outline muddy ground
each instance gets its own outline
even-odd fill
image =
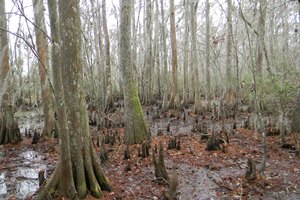
[[[164,146],[167,171],[171,174],[172,168],[175,162],[179,183],[177,194],[178,199],[294,199],[300,199],[300,160],[295,157],[295,152],[290,149],[284,149],[280,147],[280,136],[267,136],[268,152],[267,166],[264,177],[258,176],[257,180],[249,181],[245,178],[247,167],[247,158],[253,158],[259,170],[262,159],[262,147],[260,134],[255,137],[254,131],[242,128],[244,122],[247,118],[248,113],[240,113],[234,118],[224,120],[225,129],[229,132],[229,143],[226,147],[226,151],[205,151],[206,145],[198,132],[192,132],[196,117],[189,109],[185,109],[185,116],[180,112],[170,111],[156,115],[153,108],[148,107],[144,109],[152,136],[151,146],[153,147],[161,141]],[[0,199],[32,199],[38,188],[38,171],[44,170],[47,178],[52,172],[59,157],[59,148],[57,139],[42,138],[38,144],[31,144],[31,138],[23,136],[23,141],[18,144],[0,145]],[[138,157],[138,145],[130,145],[131,160],[124,160],[124,151],[126,146],[118,140],[114,145],[106,144],[105,146],[108,151],[109,160],[102,164],[105,172],[112,184],[114,192],[103,192],[103,199],[164,199],[164,194],[168,189],[168,184],[156,180],[152,163],[151,156],[144,158]],[[40,132],[42,128],[42,118],[39,109],[24,111],[17,114],[21,131],[25,135],[25,129],[32,129]],[[96,145],[98,137],[111,130],[118,132],[118,137],[122,140],[124,128],[120,127],[99,129],[95,126],[91,126],[91,132],[95,142],[95,146],[99,155],[101,148]],[[207,121],[208,133],[217,132],[221,129],[221,120],[215,119],[209,114],[197,118],[202,122]],[[180,136],[181,150],[168,149],[168,141],[174,136]],[[293,143],[293,136],[288,134],[288,142]],[[124,171],[127,165],[131,166],[131,171]],[[232,130],[234,121],[238,129]],[[166,131],[169,123],[171,129]],[[95,199],[89,196],[88,199]]]

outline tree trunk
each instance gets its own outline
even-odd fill
[[[231,71],[232,65],[232,27],[232,0],[228,0],[227,2],[228,6],[227,15],[227,25],[226,44],[226,83],[227,91],[231,90],[232,88],[232,69]]]
[[[5,12],[5,0],[0,0],[0,28],[3,29],[3,30],[0,30],[0,104],[2,101],[2,99],[6,91],[8,82],[7,79],[9,72],[10,68],[9,59],[9,49],[7,33],[4,30],[8,30],[7,27],[7,22]]]
[[[93,70],[94,72],[93,77],[95,77],[95,80],[91,80],[93,81],[93,91],[91,95],[90,93],[90,97],[94,100],[91,102],[93,106],[98,106],[96,107],[100,110],[105,109],[105,103],[106,95],[103,91],[107,91],[102,87],[106,84],[102,84],[103,78],[104,73],[102,72],[104,68],[105,64],[102,60],[103,54],[102,56],[103,51],[99,49],[104,47],[102,47],[102,42],[100,37],[102,37],[102,31],[100,15],[100,9],[99,11],[100,4],[98,0],[95,2],[94,0],[90,0],[91,8],[91,12],[94,12],[92,20],[93,26],[92,28],[93,32],[93,48],[95,52],[94,61],[93,61],[95,69]]]
[[[211,91],[210,74],[210,5],[209,0],[206,0],[206,73],[207,89],[207,93],[206,97],[208,102],[207,106],[207,110],[210,110],[211,96]]]
[[[196,17],[197,15],[198,1],[193,0],[191,3],[191,25],[192,45],[193,63],[194,75],[193,80],[194,78],[195,96],[195,105],[194,112],[197,114],[201,113],[201,109],[200,91],[199,68],[198,56],[197,45],[197,39],[196,35],[197,21]]]
[[[163,93],[162,110],[164,110],[164,112],[167,108],[168,90],[168,65],[167,56],[168,58],[167,51],[166,40],[165,25],[164,8],[163,0],[160,1],[161,7],[161,35],[162,45],[163,53],[162,51],[163,67],[163,88],[164,86]]]
[[[122,72],[123,82],[124,97],[125,117],[125,143],[130,144],[142,143],[150,133],[149,133],[147,124],[144,118],[144,116],[138,95],[137,86],[133,74],[133,68],[131,46],[131,28],[130,24],[131,20],[132,4],[132,0],[122,0],[121,9],[120,39],[120,63]]]
[[[107,83],[107,88],[105,104],[105,110],[108,111],[114,108],[114,103],[112,93],[112,87],[111,72],[111,68],[110,43],[107,25],[106,12],[106,0],[102,0],[102,8],[103,24],[103,28],[105,39],[105,43],[106,55],[105,59],[106,63],[106,73],[107,79],[106,77]]]
[[[9,81],[8,80],[10,70],[9,57],[9,45],[7,33],[5,30],[7,30],[7,22],[5,12],[5,0],[0,0],[0,29],[1,27],[0,34],[0,144],[4,144],[21,141],[20,132],[18,128],[18,125],[14,118],[14,111],[12,106],[8,104],[8,94],[6,94],[8,86]]]
[[[60,134],[61,140],[61,156],[54,172],[47,183],[38,193],[37,199],[44,199],[55,190],[59,184],[62,188],[62,195],[69,199],[84,199],[89,191],[93,197],[99,198],[102,194],[101,189],[111,191],[111,186],[104,174],[101,168],[100,161],[96,153],[90,137],[89,130],[85,99],[85,94],[82,87],[83,77],[81,54],[81,27],[79,11],[79,2],[75,0],[59,0],[60,26],[60,34],[62,43],[61,52],[62,61],[61,65],[63,78],[58,76],[54,79],[59,83],[55,83],[58,88],[60,80],[65,88],[56,90],[57,99],[62,105],[58,108],[61,112],[57,115],[63,120],[59,120],[59,128],[65,128],[65,132]],[[65,98],[69,116],[64,116],[65,111],[63,98]],[[66,121],[67,117],[70,122],[70,131],[67,130]],[[59,72],[54,75],[59,76]]]
[[[169,108],[175,108],[178,106],[177,97],[178,79],[177,74],[178,69],[177,52],[177,41],[176,36],[175,17],[175,11],[174,0],[170,0],[170,28],[171,40],[172,58],[172,77],[171,92],[171,96],[169,102]]]
[[[39,70],[41,86],[42,96],[43,109],[44,117],[44,128],[43,133],[47,136],[51,136],[52,131],[55,129],[55,123],[53,105],[52,93],[50,89],[50,85],[47,74],[48,62],[47,53],[47,49],[46,32],[45,34],[46,28],[45,24],[44,13],[43,0],[33,0],[34,17],[35,25],[36,43],[38,55],[39,63]]]
[[[146,40],[145,49],[146,49],[145,54],[145,76],[144,80],[146,84],[145,83],[144,94],[144,101],[143,101],[146,105],[151,103],[153,98],[152,95],[152,79],[154,62],[153,61],[153,47],[152,40],[153,42],[152,33],[153,28],[152,17],[152,2],[150,1],[146,1],[146,9],[145,26],[146,24],[145,31],[145,42]]]
[[[257,41],[258,43],[257,57],[256,64],[256,69],[259,75],[263,74],[262,73],[263,56],[264,48],[265,27],[266,13],[267,6],[265,0],[260,0],[259,7],[260,12],[259,23],[259,28],[258,26],[259,33]]]
[[[155,94],[156,94],[159,99],[161,99],[161,72],[160,67],[161,67],[160,63],[160,59],[159,42],[159,35],[161,34],[159,31],[160,28],[159,23],[159,7],[158,0],[155,0],[155,12],[154,19],[155,23],[154,34],[154,54],[153,52],[154,58],[154,64],[156,72],[155,83],[156,83],[156,87],[154,87],[156,90]]]
[[[188,98],[189,88],[188,84],[189,62],[188,55],[189,35],[189,12],[188,1],[186,0],[184,4],[184,16],[185,14],[184,23],[184,54],[183,79],[183,94],[182,106],[186,106],[188,102]]]
[[[65,164],[61,166],[60,174],[64,174],[64,178],[61,181],[61,188],[63,195],[70,198],[75,191],[75,188],[73,176],[69,142],[70,142],[69,133],[67,114],[66,110],[63,87],[61,69],[61,63],[60,48],[57,44],[61,41],[59,33],[59,25],[57,9],[57,2],[52,0],[47,0],[48,2],[49,15],[50,19],[50,23],[52,42],[52,49],[51,54],[52,60],[51,67],[52,65],[54,84],[54,92],[56,104],[56,110],[58,122],[58,130],[61,143],[60,160]]]

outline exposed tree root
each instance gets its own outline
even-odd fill
[[[73,171],[74,183],[76,190],[74,191],[69,191],[70,196],[67,198],[72,199],[84,199],[87,195],[88,191],[93,197],[100,198],[102,195],[102,190],[111,191],[113,190],[108,180],[105,176],[103,172],[101,167],[99,158],[98,158],[94,149],[91,145],[85,145],[90,147],[91,154],[84,154],[82,161],[82,163],[84,166],[84,177],[83,182],[80,182],[78,176],[81,173],[75,170],[79,168],[74,166],[76,165],[73,162]],[[61,194],[60,184],[61,178],[64,178],[64,176],[61,172],[61,167],[62,161],[60,160],[57,165],[54,171],[49,180],[44,183],[39,190],[35,199],[38,200],[51,199],[55,193]]]

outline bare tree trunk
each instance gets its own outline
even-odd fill
[[[146,17],[145,21],[146,25],[145,34],[146,43],[145,60],[145,76],[144,80],[145,84],[144,93],[144,103],[147,104],[151,103],[152,99],[152,73],[154,64],[153,61],[153,50],[152,45],[153,47],[152,40],[153,40],[152,35],[152,31],[153,27],[152,22],[152,2],[150,1],[146,1]]]
[[[39,58],[39,70],[41,86],[42,96],[43,109],[44,115],[44,128],[43,133],[47,136],[51,136],[52,131],[55,129],[55,123],[53,106],[53,102],[52,93],[50,89],[50,84],[48,79],[47,70],[48,66],[47,49],[46,32],[45,34],[46,29],[44,15],[44,11],[43,0],[33,0],[34,15],[34,19],[36,26],[35,25],[36,42],[37,50]]]
[[[185,14],[184,23],[184,53],[183,74],[184,72],[183,79],[184,79],[183,84],[183,94],[182,106],[186,106],[188,102],[189,85],[188,84],[189,64],[189,60],[188,56],[189,56],[188,52],[189,38],[189,9],[188,5],[189,5],[187,0],[185,0],[184,5],[184,16]]]
[[[232,32],[233,34],[232,27],[232,0],[228,0],[227,2],[228,6],[227,15],[227,25],[226,44],[226,83],[227,91],[228,91],[233,88],[232,83],[232,69],[231,71],[232,65]]]
[[[114,103],[112,94],[112,90],[111,71],[111,64],[110,47],[110,43],[107,25],[106,12],[106,0],[102,0],[102,8],[103,24],[103,28],[105,39],[105,40],[106,58],[105,56],[106,64],[106,68],[107,84],[107,88],[105,105],[106,109],[104,110],[108,111],[114,108]]]
[[[1,27],[0,34],[0,144],[5,144],[15,142],[17,142],[21,140],[20,134],[17,123],[14,118],[14,111],[13,107],[9,103],[9,94],[6,94],[8,90],[9,78],[10,71],[9,54],[9,43],[7,34],[6,29],[7,31],[7,23],[5,11],[5,0],[0,0],[0,29]]]
[[[161,99],[161,77],[160,62],[159,39],[159,35],[161,34],[159,31],[160,28],[159,23],[159,7],[158,0],[155,0],[155,9],[154,20],[155,24],[154,29],[154,45],[153,56],[154,64],[156,72],[155,82],[153,83],[156,83],[156,87],[154,87],[156,90],[155,94],[156,94],[159,99]]]
[[[267,6],[267,2],[264,0],[260,0],[259,7],[260,12],[259,23],[259,33],[257,41],[258,43],[257,57],[256,64],[256,69],[259,75],[261,75],[262,71],[263,58],[264,48],[265,27],[266,13]]]
[[[208,102],[207,106],[207,110],[211,110],[210,106],[211,104],[211,91],[210,74],[210,5],[209,0],[206,0],[206,73],[207,89],[207,93],[206,97]]]
[[[175,17],[175,11],[174,0],[170,0],[170,24],[171,40],[172,58],[172,77],[171,92],[171,96],[170,98],[168,107],[171,108],[176,108],[178,105],[177,98],[178,82],[177,78],[178,79],[177,75],[178,71],[177,51],[177,41],[176,36]]]
[[[122,0],[121,9],[120,39],[120,63],[122,72],[124,93],[125,121],[125,143],[131,144],[142,143],[150,133],[149,133],[147,124],[144,118],[144,116],[138,95],[137,86],[133,74],[133,68],[131,44],[131,28],[130,24],[131,20],[132,4],[132,0]]]
[[[58,96],[62,99],[65,98],[69,115],[68,117],[70,130],[59,137],[64,140],[61,145],[67,145],[62,147],[61,158],[49,180],[39,191],[36,199],[46,199],[51,192],[56,190],[57,186],[65,184],[62,189],[63,196],[69,199],[84,199],[90,191],[92,196],[99,198],[102,194],[101,189],[111,191],[112,189],[101,168],[100,161],[93,146],[89,132],[85,99],[85,94],[82,87],[83,79],[83,75],[81,53],[81,27],[79,7],[79,2],[76,0],[59,0],[60,26],[60,33],[62,44],[61,50],[62,64],[61,62],[63,81],[62,79],[63,91],[60,88],[58,91],[63,92],[65,96]],[[62,112],[60,117],[63,119],[64,108],[60,107]],[[60,127],[66,122],[60,121]],[[55,80],[59,81],[60,77],[56,77]],[[71,161],[71,166],[62,166],[66,164],[69,165]],[[68,139],[68,132],[70,135],[70,142]],[[54,75],[59,76],[59,72]],[[69,181],[62,179],[67,178]],[[71,157],[70,161],[69,153]]]
[[[197,48],[197,39],[196,34],[197,20],[196,20],[198,4],[198,0],[197,1],[193,0],[191,3],[191,25],[192,45],[193,63],[194,75],[193,80],[194,78],[195,96],[195,105],[194,112],[197,114],[201,113],[201,109],[200,88],[199,66]]]
[[[161,31],[163,55],[163,84],[164,88],[163,95],[162,109],[165,110],[167,109],[168,90],[168,83],[169,85],[168,78],[168,64],[167,57],[168,57],[167,53],[166,38],[165,25],[164,8],[163,0],[160,0],[161,8]]]
[[[95,50],[94,66],[95,66],[93,77],[95,77],[95,80],[93,80],[94,84],[94,90],[92,95],[91,96],[95,101],[96,102],[92,102],[93,106],[98,105],[98,109],[105,109],[105,102],[106,96],[105,92],[103,91],[107,91],[102,87],[106,84],[101,84],[104,79],[103,77],[105,73],[102,72],[104,68],[105,64],[102,60],[103,55],[100,53],[103,53],[103,45],[101,40],[102,32],[100,12],[99,6],[99,1],[90,0],[91,6],[91,11],[94,12],[92,22],[93,20],[93,38],[94,38],[93,42],[93,46]],[[102,48],[102,50],[99,49]]]

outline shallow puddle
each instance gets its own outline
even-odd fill
[[[38,173],[41,169],[46,171],[46,165],[42,163],[43,156],[32,150],[28,150],[21,153],[15,152],[17,155],[16,159],[6,158],[4,157],[8,163],[5,171],[0,172],[0,199],[3,200],[14,199],[19,200],[28,198],[32,195],[37,191],[39,187],[38,178]]]

